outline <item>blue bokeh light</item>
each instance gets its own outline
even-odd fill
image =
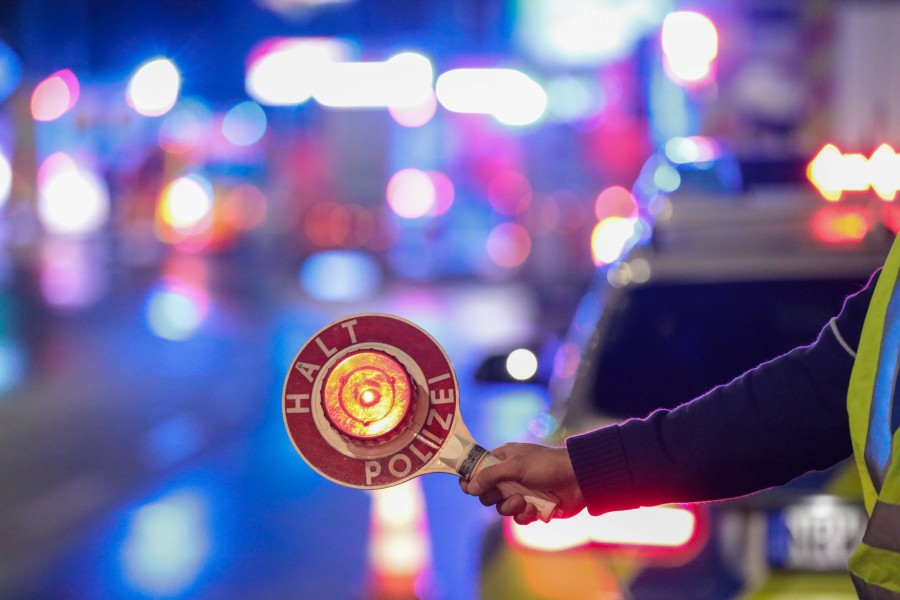
[[[16,53],[4,42],[0,41],[0,101],[6,99],[18,86],[21,80],[22,74],[22,64],[20,59]]]
[[[137,589],[155,596],[169,596],[181,593],[193,584],[210,556],[209,507],[204,497],[197,492],[185,490],[178,490],[138,508],[130,520],[121,554],[125,578]]]
[[[252,101],[244,101],[231,108],[224,116],[221,127],[223,136],[230,142],[238,146],[250,146],[259,141],[265,133],[267,125],[266,115],[260,105]]]
[[[347,301],[363,299],[375,293],[382,281],[382,271],[380,265],[366,252],[343,250],[332,250],[317,253],[308,258],[301,268],[300,279],[303,289],[314,298],[325,301]]]

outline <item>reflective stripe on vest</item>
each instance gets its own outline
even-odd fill
[[[848,413],[855,458],[863,489],[867,511],[870,517],[864,538],[851,557],[849,564],[853,580],[860,598],[900,600],[900,431],[892,431],[892,409],[897,386],[897,375],[900,362],[900,237],[895,241],[876,285],[866,317],[848,391]]]

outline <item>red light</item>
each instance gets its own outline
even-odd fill
[[[870,228],[870,221],[867,213],[862,207],[840,206],[825,206],[817,211],[813,217],[812,224],[813,233],[816,238],[827,243],[848,243],[861,241],[867,234]]]
[[[398,429],[406,416],[412,403],[412,384],[404,367],[394,358],[382,352],[371,350],[350,354],[338,362],[326,376],[322,394],[326,417],[341,433],[359,440],[374,440],[387,436]]]
[[[696,554],[705,542],[706,533],[705,520],[695,505],[668,505],[607,513],[596,517],[590,515],[585,511],[569,519],[555,519],[547,523],[536,522],[526,526],[518,525],[509,518],[506,523],[506,538],[513,546],[550,552],[570,550],[588,545],[598,546],[610,551],[627,549],[632,552],[677,560],[687,560]]]
[[[900,207],[893,205],[884,205],[883,207],[880,221],[895,235],[900,231]]]
[[[402,485],[372,491],[371,519],[368,553],[369,587],[367,597],[376,598],[411,598],[422,597],[422,586],[428,586],[428,575],[433,568],[424,494],[420,482],[416,480]]]
[[[316,247],[323,248],[340,247],[346,242],[351,226],[349,213],[344,206],[335,202],[323,200],[309,206],[303,218],[303,229],[306,239]]]
[[[498,172],[491,180],[488,187],[488,201],[495,210],[501,214],[511,216],[522,214],[530,206],[532,199],[532,187],[528,179],[521,173],[512,169],[508,169]]]

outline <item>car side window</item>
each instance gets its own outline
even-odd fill
[[[795,347],[812,343],[828,320],[839,312],[844,297],[857,290],[863,281],[843,280],[768,281],[689,284],[648,284],[631,288],[619,297],[619,302],[609,304],[598,326],[601,337],[594,349],[596,355],[584,357],[589,363],[583,373],[590,379],[586,387],[597,410],[606,415],[619,418],[642,417],[659,408],[673,408],[719,385],[727,383],[744,372]]]

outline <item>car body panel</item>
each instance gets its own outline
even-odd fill
[[[603,370],[603,356],[634,290],[653,289],[695,292],[700,311],[718,309],[708,292],[745,285],[756,294],[748,306],[765,301],[765,289],[789,289],[799,304],[773,319],[782,345],[769,347],[767,355],[754,355],[750,364],[736,365],[719,380],[700,380],[705,391],[778,354],[810,342],[840,309],[843,296],[858,290],[882,263],[894,237],[890,231],[873,225],[865,238],[835,243],[812,226],[823,209],[833,209],[805,193],[750,195],[720,203],[713,199],[673,199],[648,244],[636,247],[618,263],[600,267],[579,306],[562,347],[578,348],[577,366],[555,374],[548,383],[552,400],[549,412],[559,427],[541,442],[561,445],[566,437],[683,402],[687,397],[668,403],[651,399],[631,412],[597,406],[597,372]],[[827,471],[803,476],[788,485],[737,499],[707,504],[711,526],[708,539],[695,558],[675,565],[661,557],[593,544],[549,553],[517,547],[496,532],[484,555],[482,578],[483,598],[738,598],[856,597],[849,579],[833,558],[817,571],[815,560],[795,569],[785,557],[799,543],[785,524],[786,514],[809,516],[805,507],[815,500],[846,508],[833,511],[850,519],[835,535],[832,552],[849,552],[861,532],[855,511],[863,510],[858,480],[852,461],[846,461]],[[650,325],[641,342],[649,351],[621,361],[664,360],[651,346],[684,342],[691,332],[674,328],[667,334],[663,317],[666,304],[640,309],[660,321]],[[605,379],[622,395],[641,377],[642,365],[617,371]],[[754,321],[782,310],[768,305],[745,315],[750,332]],[[819,298],[818,286],[830,297],[823,305],[803,303],[805,293]],[[730,323],[713,319],[706,326],[728,329]],[[787,336],[777,328],[788,329],[796,325],[799,337]],[[698,355],[699,366],[716,358]],[[667,394],[670,380],[656,382]],[[689,348],[674,352],[687,361]],[[781,543],[778,565],[774,543]],[[719,302],[734,305],[725,294]],[[782,538],[772,541],[778,527]],[[742,343],[736,331],[734,344]]]

